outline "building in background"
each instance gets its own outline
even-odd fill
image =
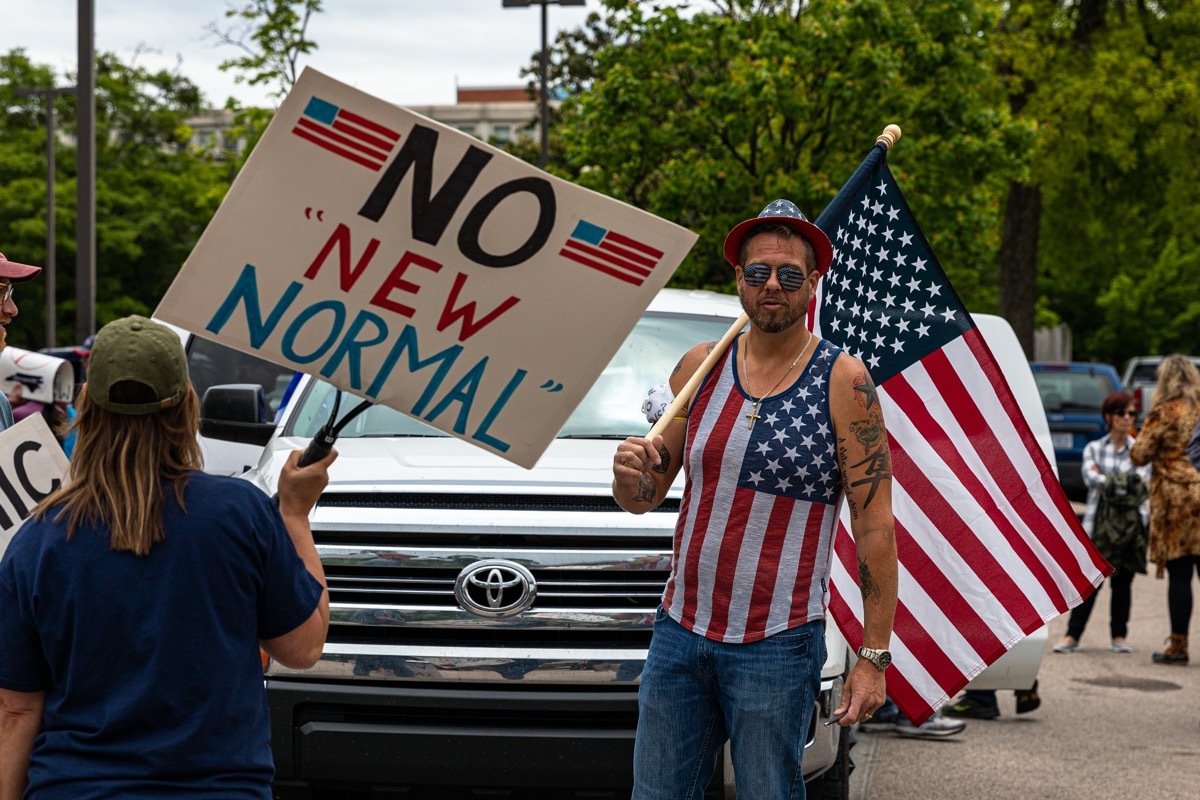
[[[535,139],[537,132],[538,103],[524,86],[506,87],[457,87],[457,103],[450,105],[405,105],[409,110],[447,125],[491,144],[500,146],[517,139]],[[222,153],[229,151],[241,152],[246,144],[244,139],[229,141],[229,131],[233,127],[234,113],[226,109],[215,109],[205,114],[189,119],[188,123],[193,129],[191,144],[197,149]]]

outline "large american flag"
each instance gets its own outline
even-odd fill
[[[867,365],[879,389],[893,464],[893,504],[900,572],[898,604],[891,647],[894,660],[888,675],[889,696],[918,724],[1021,639],[1085,599],[1111,570],[1087,538],[991,353],[934,256],[887,166],[885,147],[879,143],[816,222],[829,236],[836,252],[833,265],[822,279],[810,315],[816,333],[840,345]],[[836,536],[830,588],[830,611],[853,647],[862,643],[862,608],[848,511],[843,508]]]

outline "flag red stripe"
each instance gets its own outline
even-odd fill
[[[372,131],[394,142],[400,138],[400,134],[397,132],[371,120],[344,109],[340,109],[336,118],[345,120]]]
[[[688,418],[688,441],[695,439],[704,411],[708,407],[709,397],[703,390],[708,383],[709,374],[704,376],[696,392],[690,409],[685,413]],[[679,505],[679,519],[691,519],[692,491],[691,470],[684,470],[684,482],[683,503]],[[673,577],[667,579],[667,588],[663,603],[666,608],[671,608],[674,601],[674,592],[676,585]],[[683,532],[677,527],[674,536],[674,553],[683,553]],[[713,368],[712,375],[720,372],[728,358],[728,350]]]
[[[608,231],[606,238],[613,241],[617,244],[632,248],[652,257],[656,260],[661,259],[664,254],[663,252],[643,243],[626,236],[610,231]]]
[[[1047,521],[1064,537],[1072,530],[1078,538],[1087,540],[1087,536],[1078,522],[1078,518],[1064,492],[1060,491],[1060,484],[1043,450],[1033,436],[1022,436],[1021,440],[1040,473],[1042,482],[1055,504],[1056,517]],[[976,329],[964,336],[964,341],[980,365],[992,386],[1008,386],[995,360],[983,339]],[[1012,393],[1010,390],[997,392],[1000,403],[1010,418],[1022,419],[1023,415]],[[1094,547],[1085,547],[1093,567],[1105,577],[1113,572],[1111,567]],[[1081,569],[1080,573],[1087,587],[1094,586]],[[1077,564],[1077,559],[1066,563]]]
[[[567,258],[621,280],[640,287],[643,281],[625,273],[612,268],[606,265],[587,258],[581,254],[569,250],[565,248],[560,251],[560,256]]]
[[[894,479],[901,483],[905,490],[929,520],[938,525],[946,541],[991,591],[1015,620],[1038,619],[1037,610],[1025,596],[1020,587],[995,558],[984,543],[979,540],[969,523],[964,520],[940,492],[924,471],[893,438],[891,444]],[[931,423],[914,420],[920,434],[930,436],[925,432],[932,431]],[[888,382],[888,395],[897,398],[891,385],[902,378],[897,376]],[[972,479],[959,471],[951,461],[950,467],[966,482]],[[976,500],[986,509],[986,498]],[[915,411],[909,410],[910,416],[915,416]]]
[[[946,406],[952,410],[971,447],[986,466],[988,473],[997,484],[1019,494],[1006,496],[1009,502],[1032,530],[1055,529],[1054,525],[1029,495],[1023,478],[1009,459],[997,437],[996,426],[1004,424],[1016,428],[1012,419],[988,420],[981,412],[944,349],[929,354],[922,362]],[[1040,556],[1005,516],[988,490],[962,459],[954,442],[942,432],[942,436],[930,439],[930,443],[958,474],[964,485],[977,500],[1060,612],[1066,612],[1071,606]],[[1076,561],[1060,534],[1055,536],[1042,536],[1039,541],[1055,564],[1070,565]],[[1061,572],[1071,578],[1077,593],[1093,587],[1080,570],[1066,569]],[[993,387],[998,395],[1008,391],[1006,382]],[[1010,429],[1008,440],[1021,435],[1016,429]],[[1042,623],[1038,620],[1027,631],[1036,630]]]
[[[785,537],[781,536],[765,537],[758,558],[758,563],[744,637],[744,641],[755,641],[763,639],[771,609],[771,602],[774,592],[774,582],[769,580],[773,575],[777,581],[783,576],[777,573]],[[770,531],[786,531],[796,505],[793,499],[779,496],[774,502],[766,529]],[[809,537],[807,529],[803,544],[809,544]],[[751,489],[738,489],[755,494]]]
[[[963,596],[954,582],[933,559],[905,524],[897,518],[895,523],[898,558],[931,600],[954,625],[956,629],[981,657],[994,659],[1005,651],[1005,645],[996,635],[989,624]],[[909,642],[909,649],[917,649]]]
[[[650,270],[639,265],[628,261],[606,251],[593,247],[575,239],[570,239],[565,243],[564,248],[570,248],[578,250],[584,254],[607,264],[620,268],[644,277],[650,275]]]
[[[720,541],[719,551],[714,568],[717,576],[714,581],[716,586],[729,587],[734,584],[732,575],[737,569],[746,532],[747,526],[734,527],[727,523]],[[719,640],[723,639],[728,629],[729,610],[732,599],[728,594],[718,595],[714,594],[710,598],[709,606],[712,610],[712,615],[706,627],[706,636]],[[752,506],[757,495],[753,490],[737,487],[734,492],[729,511],[729,520],[749,520]]]
[[[940,645],[927,631],[923,625],[902,602],[898,601],[893,624],[893,631],[904,643],[907,650],[921,652],[921,665],[939,686],[956,685],[960,687],[966,683],[963,673],[943,650]],[[851,536],[838,536],[843,544],[835,548],[835,552],[844,569],[852,576],[857,574],[857,559],[856,550]],[[1003,647],[992,636],[992,641],[1003,653]],[[855,641],[861,642],[861,637]]]
[[[703,480],[703,492],[697,504],[698,509],[708,509],[702,514],[697,512],[693,525],[692,541],[689,547],[689,554],[701,552],[697,549],[703,545],[702,539],[710,524],[710,512],[714,505],[713,501],[719,482],[719,475],[704,475]],[[722,449],[729,436],[729,432],[738,419],[741,403],[730,398],[720,408],[708,437],[705,447]],[[690,557],[685,579],[685,607],[688,613],[694,614],[697,607],[696,601],[697,595],[696,589],[698,557]],[[728,353],[721,361],[718,368],[723,368],[728,361]],[[695,408],[691,413],[697,421],[704,412],[697,416]],[[704,459],[702,452],[698,457]]]
[[[394,144],[371,134],[356,126],[346,123],[340,117],[333,122],[331,127],[345,134],[349,137],[371,147],[380,149],[389,154]]]
[[[657,260],[643,256],[627,248],[621,247],[613,242],[615,235],[610,233],[601,241],[599,247],[626,259],[631,262],[645,267],[651,269],[657,264]]]
[[[809,596],[813,590],[815,581],[811,579],[816,568],[816,558],[819,548],[822,526],[826,519],[823,506],[811,505],[809,509],[804,534],[803,545],[795,575],[796,581],[792,591],[791,606],[794,613],[806,616]],[[806,619],[793,619],[789,621],[794,625],[802,624]],[[805,602],[800,602],[803,593]],[[837,536],[835,523],[835,541]]]
[[[358,151],[372,158],[372,161],[381,164],[386,160],[387,153],[365,145],[358,141],[339,134],[335,131],[304,118],[297,121],[297,127],[303,128],[313,135],[350,149]]]
[[[307,131],[298,127],[293,129],[293,133],[337,155],[376,171],[381,168],[382,163],[366,159],[357,154],[339,147],[330,142],[318,137]]]

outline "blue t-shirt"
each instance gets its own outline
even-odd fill
[[[28,798],[190,797],[269,798],[274,766],[269,747],[269,719],[257,641],[283,635],[307,620],[318,604],[322,588],[297,555],[275,506],[259,489],[244,481],[192,472],[187,483],[184,514],[168,486],[164,538],[144,557],[110,549],[107,531],[83,525],[68,542],[65,523],[55,523],[53,508],[43,521],[28,520],[13,538],[0,566],[0,687],[18,691],[45,691],[43,723],[32,753]]]

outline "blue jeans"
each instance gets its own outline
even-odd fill
[[[824,621],[814,621],[749,644],[725,644],[707,639],[682,628],[660,608],[639,691],[639,719],[635,747],[633,800],[699,800],[714,773],[722,745],[729,740],[739,800],[803,800],[805,793],[801,764],[806,738],[820,684],[820,670],[825,660]]]

